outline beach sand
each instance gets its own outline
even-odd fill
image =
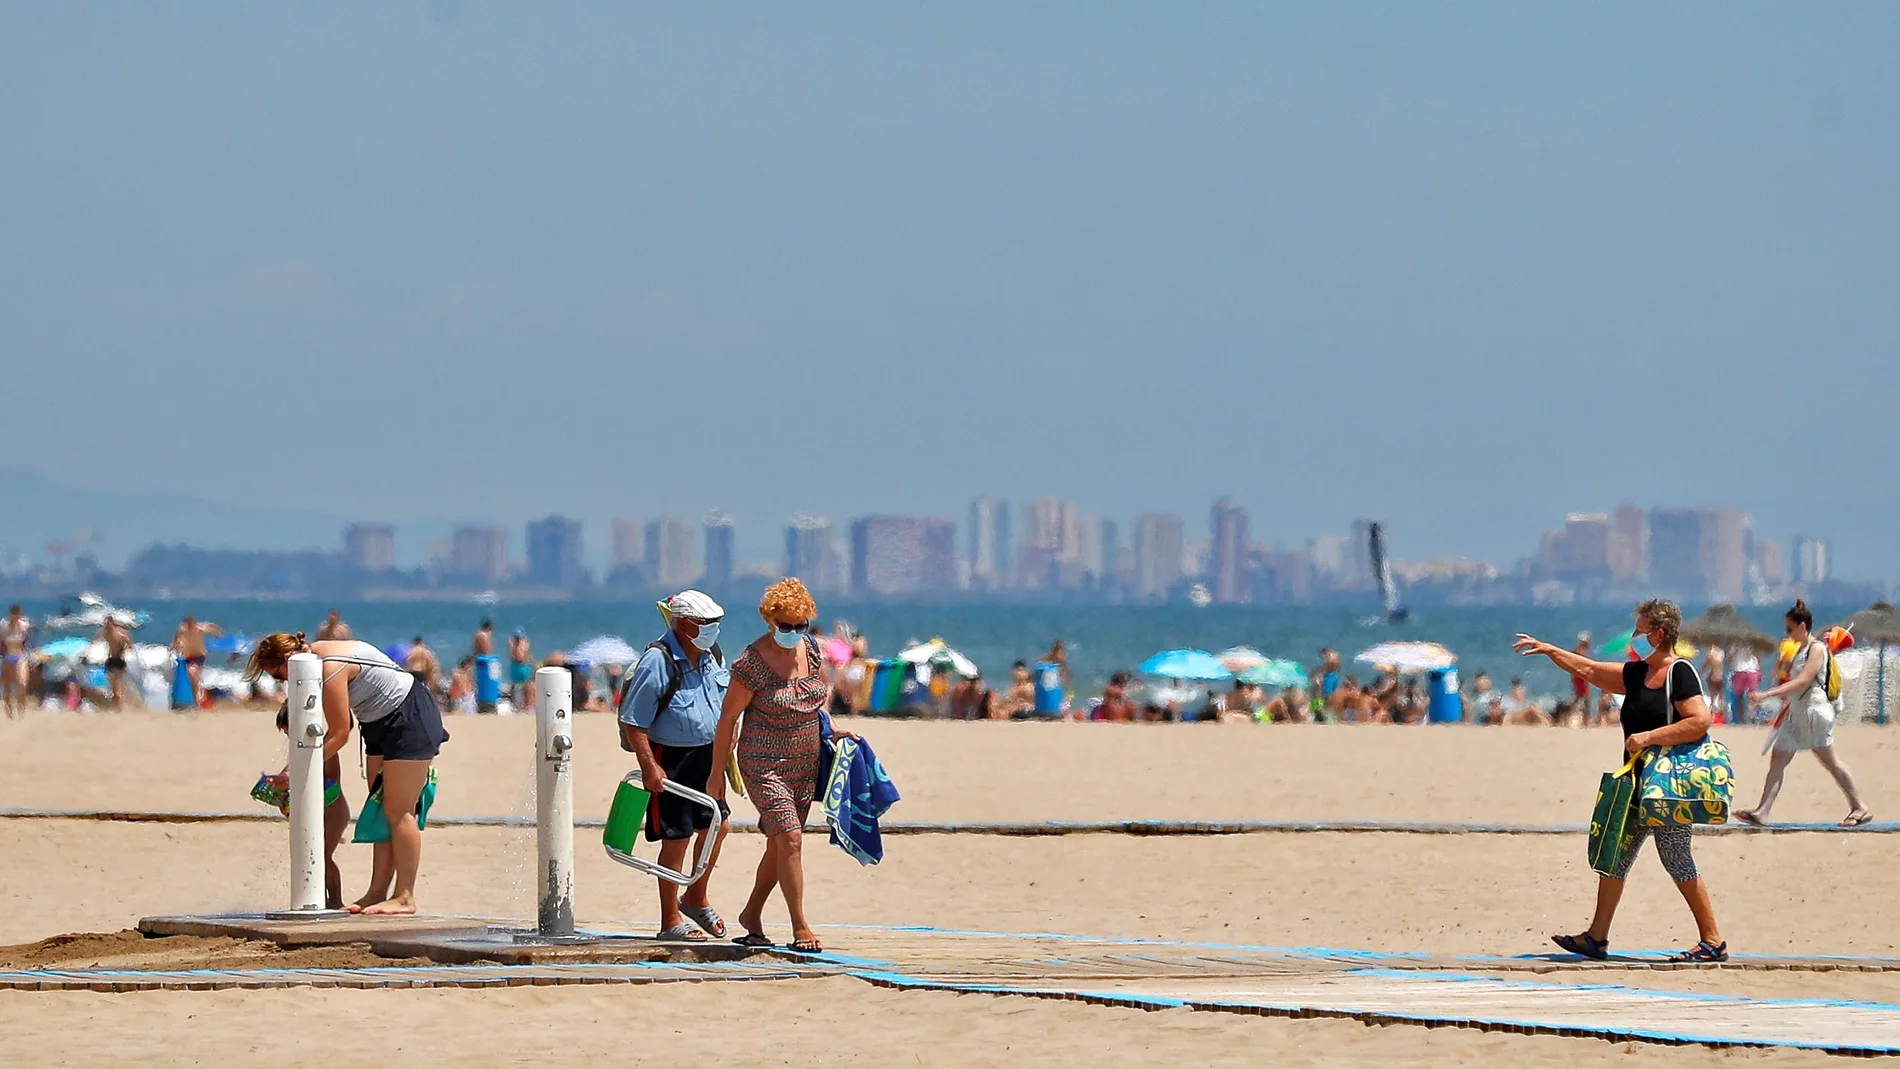
[[[1517,1065],[1617,1062],[1817,1062],[1821,1054],[1618,1045],[1600,1041],[1094,1007],[1008,997],[889,991],[840,978],[735,984],[463,991],[0,992],[0,1033],[15,1065],[150,1060],[154,1035],[167,1035],[162,1062],[243,1065],[275,1060],[284,1024],[303,1018],[324,1029],[326,1048],[352,1065],[389,1048],[481,1065],[545,1061],[546,1035],[561,1036],[560,1065],[616,1056],[674,1064],[1043,1064],[1093,1058],[1113,1064],[1438,1063]],[[868,870],[816,840],[807,851],[810,909],[830,949],[848,953],[875,935],[848,925],[917,925],[996,932],[1052,932],[1261,945],[1505,955],[1544,952],[1548,934],[1584,926],[1593,882],[1578,837],[1313,833],[1210,837],[929,835],[888,838],[886,863]],[[893,819],[1031,821],[1049,819],[1348,819],[1573,822],[1586,819],[1597,776],[1616,761],[1615,733],[1556,729],[892,723],[860,723],[906,796]],[[112,937],[146,914],[274,908],[287,886],[282,824],[174,824],[0,819],[0,946],[67,933],[108,933],[52,955],[67,963],[185,960],[245,963],[265,952],[243,943],[160,945]],[[281,766],[283,743],[263,714],[36,716],[0,727],[0,806],[261,811],[245,794],[259,770]],[[1887,892],[1900,868],[1888,835],[1713,835],[1695,844],[1727,937],[1739,951],[1900,956],[1900,907]],[[533,913],[531,828],[438,827],[427,833],[421,899],[427,911],[521,918]],[[453,719],[442,765],[441,813],[531,814],[532,723],[527,719]],[[1900,999],[1897,974],[1616,973],[1613,982],[1774,997]],[[583,924],[646,927],[654,916],[652,883],[604,859],[585,829],[577,835],[577,912]],[[1685,909],[1653,857],[1640,858],[1615,933],[1618,949],[1663,949],[1693,941]],[[630,759],[616,748],[609,717],[582,716],[577,741],[577,811],[598,816]],[[1839,741],[1878,814],[1887,815],[1900,747],[1881,729],[1848,728]],[[1793,768],[1777,817],[1835,820],[1845,809],[1819,765],[1805,756]],[[729,843],[713,896],[731,919],[762,841],[739,834]],[[1749,802],[1764,767],[1757,730],[1723,729]],[[346,846],[340,856],[351,894],[367,874],[367,851]],[[692,1027],[712,999],[727,1025]],[[768,913],[773,936],[786,938],[782,907]],[[345,947],[311,964],[347,964]]]

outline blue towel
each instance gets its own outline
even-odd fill
[[[883,851],[878,820],[901,797],[871,748],[864,740],[847,738],[836,742],[836,758],[831,767],[823,798],[823,812],[831,831],[829,840],[864,865],[876,864],[882,860]]]

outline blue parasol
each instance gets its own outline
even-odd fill
[[[1203,681],[1232,679],[1232,673],[1212,654],[1202,650],[1181,648],[1161,651],[1140,664],[1137,670],[1145,674],[1169,679]]]

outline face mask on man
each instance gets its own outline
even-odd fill
[[[717,622],[700,623],[697,634],[692,638],[692,644],[702,652],[709,652],[717,642],[721,624]]]

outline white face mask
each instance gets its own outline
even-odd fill
[[[717,642],[721,624],[717,622],[701,623],[697,633],[692,640],[692,644],[702,652],[709,652]]]
[[[788,650],[798,648],[804,637],[805,632],[780,630],[775,626],[772,633],[776,643],[783,648]]]

